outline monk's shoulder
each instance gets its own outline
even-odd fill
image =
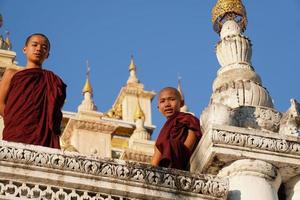
[[[21,69],[9,68],[7,68],[4,73],[2,77],[2,80],[5,81],[10,81],[15,74],[20,71],[21,71]]]
[[[182,119],[187,120],[192,120],[199,121],[199,119],[195,116],[194,115],[189,113],[181,112],[180,115]]]

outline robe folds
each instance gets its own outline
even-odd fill
[[[161,154],[161,158],[158,165],[162,167],[174,168],[184,170],[189,170],[189,159],[201,138],[202,134],[200,128],[200,124],[199,119],[192,115],[188,113],[179,112],[168,118],[166,122],[162,128],[156,141],[156,146]],[[184,144],[185,141],[188,135],[188,131],[190,129],[196,134],[197,140],[191,152]]]
[[[5,108],[4,111],[4,121],[3,140],[38,145],[55,148],[60,148],[59,139],[61,133],[60,124],[61,126],[62,114],[61,109],[64,103],[66,96],[66,86],[62,80],[56,75],[50,71],[38,68],[33,68],[31,69],[26,69],[19,71],[12,77],[7,95]]]

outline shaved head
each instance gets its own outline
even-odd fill
[[[162,89],[161,89],[159,93],[158,98],[160,96],[162,92],[167,91],[173,91],[175,93],[176,97],[178,97],[181,101],[182,99],[182,97],[180,93],[176,88],[172,87],[166,87]]]

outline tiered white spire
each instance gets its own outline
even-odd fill
[[[214,8],[212,12],[212,17],[215,31],[219,34],[221,39],[216,46],[216,52],[217,58],[221,66],[218,72],[218,75],[213,84],[213,93],[211,97],[211,103],[219,104],[219,103],[227,106],[231,108],[236,108],[240,106],[260,106],[273,108],[272,100],[267,90],[262,86],[262,82],[258,74],[255,72],[251,62],[252,52],[252,45],[250,40],[246,36],[242,35],[243,31],[246,29],[247,21],[246,11],[241,1],[239,0],[219,0]]]

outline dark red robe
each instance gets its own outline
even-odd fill
[[[156,142],[156,146],[162,155],[159,162],[159,166],[164,167],[174,168],[184,170],[189,170],[189,159],[201,138],[202,134],[200,128],[200,124],[199,119],[192,115],[187,113],[178,112],[169,118],[164,125],[160,132]],[[185,141],[188,135],[188,130],[190,129],[196,134],[197,140],[192,151],[190,151],[184,144]]]
[[[52,72],[47,70],[36,68],[31,69],[26,69],[18,72],[12,77],[6,101],[6,105],[4,111],[4,121],[3,140],[45,146],[55,148],[60,148],[59,139],[61,132],[60,128],[62,117],[61,109],[64,103],[66,95],[66,86],[60,78]]]

